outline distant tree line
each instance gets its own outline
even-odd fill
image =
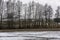
[[[59,24],[58,24],[60,21],[59,21],[60,19],[59,18],[60,17],[60,6],[58,6],[55,14],[55,18],[53,20],[52,17],[54,16],[54,11],[53,11],[53,8],[51,7],[51,5],[45,4],[45,5],[42,5],[40,3],[37,3],[35,1],[30,2],[28,4],[24,4],[18,0],[16,3],[15,0],[13,0],[13,1],[9,0],[7,2],[5,2],[6,5],[6,8],[4,7],[4,3],[3,3],[4,2],[3,0],[0,0],[0,28],[8,28],[8,29],[12,29],[13,28],[15,29],[15,28],[19,28],[20,29],[20,28],[54,28],[54,26],[59,27]],[[6,15],[5,19],[3,16]],[[6,11],[6,13],[4,11]],[[4,15],[3,14],[4,13]],[[5,8],[5,9],[4,8]],[[6,10],[5,9],[6,9]],[[56,25],[57,25],[57,26]]]

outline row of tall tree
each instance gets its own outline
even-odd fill
[[[22,2],[18,1],[15,3],[15,0],[13,2],[10,0],[8,2],[6,2],[7,7],[6,8],[7,10],[6,14],[7,14],[7,17],[5,19],[8,19],[6,20],[7,21],[8,26],[10,29],[11,27],[13,28],[15,23],[17,23],[17,25],[19,25],[19,29],[21,27],[21,25],[23,25],[21,22],[22,22],[22,19],[24,20],[25,24],[27,24],[27,20],[29,22],[29,24],[32,24],[32,25],[35,24],[36,27],[36,22],[38,22],[37,24],[39,24],[40,27],[43,24],[45,26],[45,25],[49,25],[50,26],[52,18],[54,16],[53,14],[54,14],[53,12],[53,8],[51,7],[51,5],[48,5],[48,4],[42,5],[40,3],[37,3],[33,1],[25,5],[25,6],[23,6],[24,4],[22,4]],[[3,7],[3,3],[2,3],[2,0],[0,1],[0,17],[1,17],[0,27],[3,23],[2,21],[4,19],[3,17],[3,13],[2,12],[3,12],[3,8],[2,7]],[[60,7],[58,6],[55,14],[56,18],[59,18],[60,15]],[[21,15],[21,14],[24,14],[24,15]],[[23,16],[24,18],[21,18]],[[31,23],[31,22],[33,22]],[[34,23],[32,24],[32,23]],[[17,21],[16,21],[17,20]]]

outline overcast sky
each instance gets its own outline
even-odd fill
[[[35,1],[41,3],[39,4],[43,4],[43,5],[47,3],[47,4],[51,5],[54,10],[56,10],[57,6],[60,6],[60,0],[34,0]],[[33,0],[20,0],[21,1],[24,3],[29,3],[31,1],[33,1]]]
[[[54,10],[56,10],[57,6],[60,6],[60,0],[34,0],[35,1],[41,3],[39,4],[43,4],[43,5],[47,3],[47,4],[51,5]],[[31,1],[33,1],[33,0],[20,0],[21,1],[24,3],[29,3]]]
[[[53,9],[56,10],[57,6],[60,6],[60,0],[33,0],[40,3],[44,5],[46,3],[47,3],[52,6]],[[27,3],[31,1],[34,1],[32,0],[20,0],[24,3]]]

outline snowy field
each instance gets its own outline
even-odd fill
[[[0,40],[60,40],[60,31],[44,31],[42,32],[0,32]]]

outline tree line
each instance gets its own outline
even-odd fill
[[[6,10],[4,8],[3,2],[4,1],[0,0],[0,28],[6,28],[10,29],[11,28],[54,28],[54,26],[59,27],[55,25],[58,25],[58,24],[57,20],[56,20],[52,19],[53,15],[54,17],[53,13],[54,15],[53,7],[52,9],[51,5],[45,4],[46,5],[39,4],[41,3],[37,3],[34,1],[27,3],[29,4],[24,4],[20,1],[18,0],[16,3],[15,0],[13,0],[13,2],[10,0],[7,1],[6,4]],[[56,19],[58,18],[59,20],[60,12],[60,6],[58,6],[56,11],[55,16]],[[5,13],[6,17],[7,18],[2,17],[5,16],[3,14],[5,10],[7,12]],[[57,21],[57,24],[56,23]]]

